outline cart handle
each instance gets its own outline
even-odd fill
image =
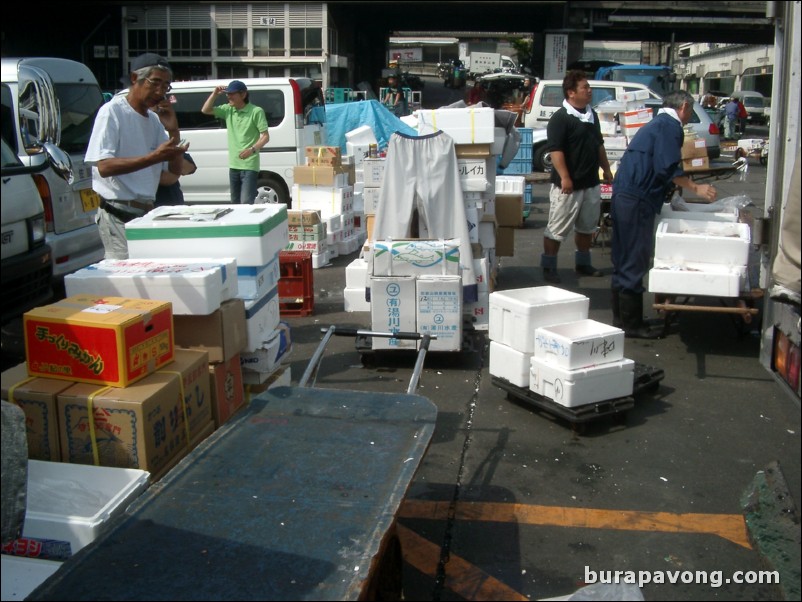
[[[321,328],[321,332],[325,333],[332,329],[332,335],[339,336],[352,336],[350,337],[364,336],[388,338],[395,338],[401,340],[421,340],[428,336],[429,339],[435,339],[438,337],[433,334],[429,335],[422,335],[416,332],[386,332],[336,326],[332,326],[327,328]]]

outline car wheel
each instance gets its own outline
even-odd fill
[[[550,172],[553,168],[551,157],[546,144],[544,144],[534,149],[534,160],[533,165],[536,170],[546,172]]]
[[[277,203],[286,204],[289,209],[290,205],[289,194],[283,184],[275,178],[269,177],[260,177],[257,184],[257,196],[254,204]]]

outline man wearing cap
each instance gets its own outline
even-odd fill
[[[169,103],[162,102],[171,87],[172,72],[166,59],[154,53],[146,53],[132,60],[130,72],[130,87],[126,95],[119,95],[102,105],[95,120],[86,155],[86,162],[92,165],[93,189],[101,198],[97,219],[106,259],[128,259],[128,251],[124,224],[152,210],[161,172],[166,170],[179,175],[187,145],[179,145],[179,129],[175,112]]]
[[[234,80],[227,87],[218,86],[206,100],[201,110],[203,114],[226,120],[229,154],[231,202],[237,204],[252,204],[257,196],[257,184],[260,167],[259,150],[269,142],[268,126],[264,110],[260,107],[250,103],[246,86],[242,81]],[[214,106],[215,99],[221,94],[226,94],[228,104]]]

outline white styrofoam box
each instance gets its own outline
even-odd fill
[[[63,563],[58,561],[24,557],[2,554],[2,577],[1,584],[3,601],[23,600],[36,588],[58,570]]]
[[[605,150],[609,151],[612,150],[619,150],[624,151],[627,147],[627,140],[626,136],[622,135],[616,136],[604,136],[603,140],[604,142]]]
[[[178,257],[183,258],[236,257],[238,266],[262,266],[272,260],[288,243],[287,205],[268,203],[251,205],[182,205],[158,207],[144,216],[125,223],[129,254],[132,259],[143,258]]]
[[[331,260],[331,254],[329,250],[326,250],[320,253],[312,253],[312,259],[313,269],[316,269],[324,267],[330,264]]]
[[[277,286],[280,275],[280,263],[278,255],[275,258],[263,266],[237,266],[238,282],[238,287],[239,291],[237,297],[244,299],[256,299],[260,298],[266,294],[272,289]]]
[[[489,373],[494,376],[502,378],[515,386],[529,388],[530,374],[530,361],[533,354],[519,351],[496,341],[490,341],[489,350]]]
[[[370,281],[371,299],[370,305],[372,330],[379,332],[417,332],[416,321],[416,277],[409,276],[373,276]],[[383,337],[372,337],[372,349],[417,349],[417,341],[387,338]]]
[[[381,193],[381,188],[375,187],[365,187],[363,192],[364,204],[364,213],[374,215],[378,207]]]
[[[503,154],[503,150],[507,139],[507,133],[505,128],[501,127],[494,127],[494,138],[493,142],[491,146],[490,153],[492,156],[499,155]]]
[[[463,308],[462,280],[461,276],[419,276],[417,280],[417,331],[422,335],[428,334],[437,336],[437,339],[430,340],[429,351],[459,351],[462,346],[462,338],[463,326],[462,322]]]
[[[691,295],[701,295],[723,297],[738,297],[747,286],[747,267],[705,263],[689,262],[681,264],[673,264],[655,259],[654,266],[649,272],[648,291],[656,293]]]
[[[364,181],[364,180],[360,181],[355,181],[352,186],[353,186],[353,192],[355,196],[358,194],[362,194],[365,186]]]
[[[378,240],[373,242],[373,250],[369,257],[370,264],[369,273],[374,276],[415,275],[431,274],[438,275],[457,275],[461,274],[459,249],[460,245],[459,239],[416,239],[412,240]]]
[[[488,166],[485,158],[457,158],[457,164],[460,181],[460,185],[463,192],[485,192],[489,190],[488,173]]]
[[[495,139],[495,110],[490,107],[470,107],[466,108],[447,108],[428,110],[419,110],[415,112],[418,119],[418,135],[431,134],[441,130],[454,139],[455,144],[493,144]]]
[[[497,175],[496,180],[495,193],[498,195],[523,195],[525,192],[526,181],[524,176],[506,175]]]
[[[622,128],[622,129],[629,126],[641,126],[651,121],[653,115],[651,109],[640,108],[628,109],[619,113],[619,122]]]
[[[363,171],[364,185],[367,187],[381,187],[383,183],[385,173],[386,159],[384,158],[368,158],[363,161],[362,167]]]
[[[543,361],[533,356],[530,363],[530,374],[529,389],[561,405],[568,407],[576,407],[596,402],[614,399],[631,395],[633,391],[634,379],[634,360],[626,359],[590,367],[568,370]]]
[[[552,286],[543,286],[492,292],[490,296],[489,338],[526,353],[534,353],[535,328],[561,323],[588,319],[589,299],[585,296]]]
[[[614,121],[600,120],[599,123],[601,131],[602,136],[615,136],[617,132],[618,124]]]
[[[365,257],[356,257],[351,263],[347,265],[345,270],[346,284],[346,288],[360,288],[364,289],[367,285],[368,281],[368,277],[369,263]]]
[[[624,333],[622,329],[589,319],[539,327],[535,330],[535,345],[534,356],[545,362],[567,370],[571,370],[618,361],[624,358]]]
[[[352,234],[351,236],[345,238],[337,243],[337,250],[340,255],[349,255],[357,251],[359,247],[359,240],[356,235]]]
[[[259,299],[244,301],[247,333],[247,343],[243,351],[254,352],[263,347],[280,322],[280,303],[278,295],[278,286]]]
[[[122,512],[147,487],[150,473],[142,470],[28,460],[27,508],[22,537],[65,541],[69,542],[73,554],[96,539],[111,519]]]
[[[356,168],[362,168],[364,160],[369,158],[369,143],[357,143],[346,141],[346,150],[347,154],[353,157],[353,162]]]
[[[339,188],[293,184],[293,208],[299,210],[317,210],[321,212],[321,218],[326,219],[353,210],[353,187],[350,186]]]
[[[339,213],[331,215],[324,218],[323,221],[325,223],[327,232],[335,232],[340,231],[343,227],[343,213]]]
[[[494,221],[481,221],[478,228],[479,243],[483,249],[490,248],[495,248],[496,242],[496,225]]]
[[[654,259],[672,263],[697,262],[730,265],[747,265],[750,242],[750,230],[748,224],[680,219],[669,219],[660,220],[656,234]]]
[[[649,98],[649,91],[647,90],[624,91],[618,90],[617,93],[616,99],[626,103],[637,101],[646,100]]]
[[[289,354],[291,347],[291,342],[286,339],[286,330],[276,329],[268,335],[267,339],[260,348],[254,351],[245,351],[240,353],[240,363],[243,370],[272,374],[280,364]]]
[[[364,287],[356,288],[347,287],[343,289],[344,301],[344,312],[369,312],[371,309],[371,302],[366,300],[366,288]]]
[[[357,193],[355,189],[353,196],[352,204],[353,212],[357,213],[364,213],[364,199],[363,190],[358,191]]]
[[[468,225],[469,240],[471,244],[479,244],[479,210],[474,207],[466,207],[465,212]]]
[[[490,265],[489,260],[485,257],[475,257],[473,261],[474,263],[474,270],[476,277],[477,287],[479,291],[484,290],[489,290],[490,276]]]
[[[674,210],[670,204],[664,204],[659,215],[660,219],[679,219],[709,221],[738,222],[738,212],[736,208],[730,208],[730,210],[712,212],[704,210],[707,205],[690,205],[695,210],[687,211]]]
[[[362,184],[364,187],[364,170],[362,169],[360,163],[360,167],[355,168],[355,184]],[[345,155],[353,161],[353,157],[349,155]]]
[[[326,136],[325,126],[318,124],[308,124],[303,127],[303,147],[310,146],[318,146],[324,144]]]
[[[218,309],[221,303],[236,296],[238,292],[238,283],[236,259],[232,258],[180,259],[166,258],[162,259],[116,259],[104,260],[65,276],[66,295],[87,294],[171,301],[173,314],[181,315],[208,315]]]
[[[347,132],[346,131],[345,137],[347,141],[357,144],[378,144],[373,129],[367,125],[363,125]]]
[[[478,290],[478,298],[476,302],[469,303],[465,303],[463,311],[463,315],[472,325],[475,330],[485,331],[489,331],[489,294],[487,290]]]

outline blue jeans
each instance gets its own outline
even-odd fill
[[[230,169],[230,187],[231,203],[236,204],[253,204],[257,194],[257,186],[258,172],[251,170]]]

